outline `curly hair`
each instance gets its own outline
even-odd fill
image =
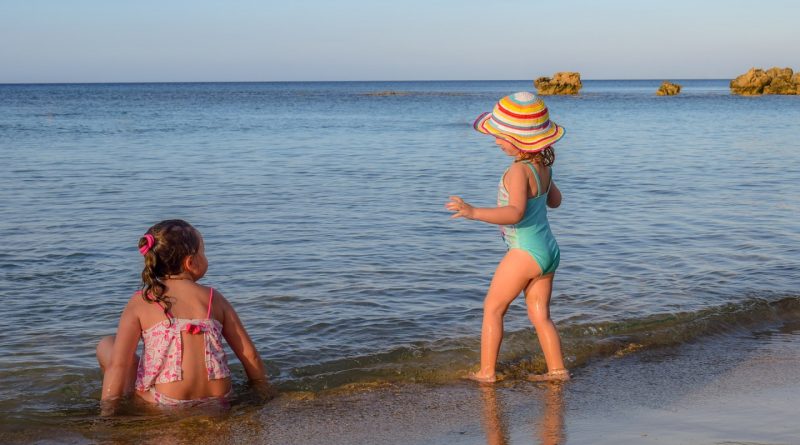
[[[555,155],[552,146],[549,146],[544,149],[536,152],[528,152],[520,151],[520,153],[515,161],[515,162],[528,161],[539,164],[549,167],[553,165],[555,159]]]
[[[172,304],[166,293],[166,285],[161,281],[166,277],[183,273],[183,260],[188,256],[196,255],[201,246],[201,238],[199,232],[190,224],[183,220],[175,219],[161,221],[148,229],[145,235],[151,235],[155,241],[144,255],[144,267],[142,274],[141,294],[145,301],[152,303],[162,303],[164,313],[168,315]],[[141,248],[147,245],[148,241],[146,236],[142,236],[137,244]]]

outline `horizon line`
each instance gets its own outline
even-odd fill
[[[375,83],[382,82],[387,83],[436,82],[532,82],[536,79],[417,79],[415,80],[210,80],[188,81],[86,81],[64,82],[59,81],[49,82],[0,82],[0,85],[102,85],[125,84],[203,84],[226,83],[367,83],[371,82]],[[730,78],[694,78],[660,77],[658,78],[581,78],[581,81],[663,81],[667,80],[684,81],[734,80]]]

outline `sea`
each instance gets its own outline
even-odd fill
[[[0,84],[0,428],[87,421],[97,416],[102,377],[94,354],[99,338],[114,333],[122,309],[138,286],[142,265],[136,242],[149,226],[163,219],[184,218],[202,231],[210,266],[201,283],[219,289],[234,306],[267,365],[270,378],[281,391],[315,393],[383,382],[448,383],[478,363],[483,300],[494,270],[505,251],[497,226],[450,217],[443,204],[454,194],[477,206],[494,206],[498,180],[511,161],[486,136],[473,130],[472,121],[504,95],[533,89],[532,80],[494,81],[51,84]],[[727,80],[673,80],[684,87],[678,96],[657,97],[660,80],[586,80],[579,96],[546,96],[551,118],[567,131],[555,147],[554,179],[563,193],[562,207],[549,210],[550,224],[561,248],[561,263],[555,278],[551,313],[561,334],[568,366],[579,373],[601,357],[693,342],[710,336],[729,335],[800,311],[800,96],[741,97],[730,94]],[[507,311],[500,372],[543,371],[542,355],[521,296]],[[247,393],[242,367],[231,354],[236,394]]]

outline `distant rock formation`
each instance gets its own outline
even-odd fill
[[[730,82],[731,93],[740,95],[751,96],[765,94],[794,95],[800,94],[800,73],[794,74],[792,68],[782,68],[774,67],[767,70],[752,68],[746,73],[737,77]]]
[[[576,72],[559,72],[554,74],[553,78],[545,77],[538,78],[533,82],[539,95],[577,95],[582,87],[582,83],[580,79],[580,73]]]
[[[364,95],[369,96],[376,96],[380,97],[393,96],[403,96],[411,94],[409,93],[411,92],[399,91],[394,91],[388,90],[390,91],[380,91],[376,92],[364,93]]]
[[[670,96],[679,94],[681,90],[681,86],[677,84],[666,81],[663,81],[656,93],[656,95],[661,96]]]

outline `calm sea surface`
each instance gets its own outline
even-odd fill
[[[371,380],[447,380],[476,361],[484,293],[504,247],[496,227],[474,221],[452,220],[442,206],[453,193],[478,206],[493,206],[498,178],[510,162],[491,141],[471,128],[473,119],[504,95],[533,88],[530,81],[489,82],[381,82],[58,85],[0,85],[0,400],[2,423],[50,420],[95,413],[101,385],[93,350],[100,336],[113,333],[122,307],[137,286],[142,264],[135,242],[150,225],[165,218],[185,218],[202,231],[211,267],[202,283],[219,288],[235,306],[268,365],[271,377],[285,389],[321,389]],[[580,97],[546,97],[553,119],[568,131],[556,148],[555,178],[564,195],[563,207],[550,212],[550,221],[563,253],[551,307],[573,366],[583,366],[611,345],[678,343],[773,315],[800,303],[800,96],[739,97],[728,94],[727,81],[680,81],[684,91],[677,97],[655,97],[659,81],[586,81]],[[520,298],[507,316],[503,360],[540,367],[541,357]]]

